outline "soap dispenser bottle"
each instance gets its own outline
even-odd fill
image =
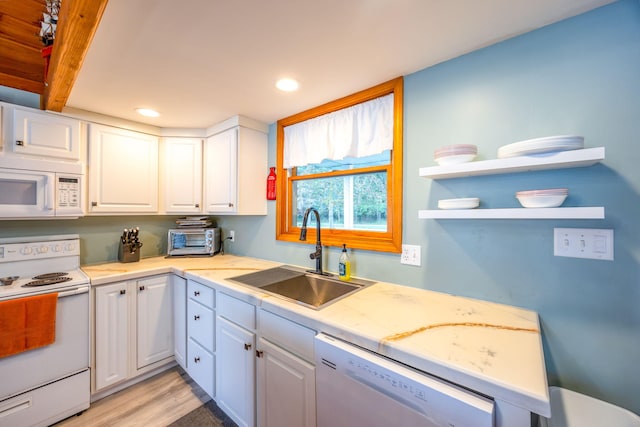
[[[339,279],[345,281],[349,281],[351,278],[351,262],[348,254],[346,248],[346,244],[343,244],[343,248],[339,260]]]

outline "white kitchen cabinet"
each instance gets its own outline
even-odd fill
[[[210,397],[215,398],[216,394],[215,383],[216,372],[215,367],[216,358],[215,351],[215,290],[192,280],[188,280],[187,285],[187,373]]]
[[[128,282],[120,282],[95,288],[95,365],[93,370],[95,378],[95,389],[99,390],[110,386],[124,380],[128,377],[129,333],[129,313]]]
[[[162,147],[161,175],[162,183],[163,207],[166,213],[197,213],[202,212],[202,185],[203,180],[202,169],[202,140],[198,138],[162,138]]]
[[[137,281],[136,287],[137,291],[137,369],[138,369],[172,356],[174,352],[172,284],[171,276],[158,276]]]
[[[172,275],[173,301],[173,312],[174,344],[174,356],[176,361],[182,368],[186,370],[187,364],[187,303],[187,280],[177,275]]]
[[[315,397],[315,366],[261,337],[258,345],[257,372],[258,426],[263,427],[293,426],[308,427],[316,426]]]
[[[158,211],[158,138],[152,135],[91,123],[89,127],[89,199],[88,212],[93,214],[112,213],[154,213]]]
[[[76,161],[80,161],[81,155],[81,122],[76,119],[55,114],[19,107],[5,106],[4,123],[8,125],[5,132],[7,151],[23,155],[53,158]]]
[[[267,211],[266,192],[266,179],[268,171],[267,156],[267,134],[260,131],[242,126],[236,126],[209,137],[205,142],[204,153],[204,178],[205,212],[215,214],[266,215]]]
[[[316,425],[316,405],[314,353],[314,341],[315,331],[264,310],[258,312],[258,332],[260,336],[256,353],[257,359],[256,395],[257,401],[257,423],[258,427],[297,426],[312,427]]]
[[[216,334],[217,345],[216,363],[218,367],[216,378],[217,405],[240,426],[255,426],[255,361],[254,357],[255,339],[255,334],[218,315]]]
[[[240,426],[255,426],[255,338],[255,306],[223,293],[219,293],[217,304],[216,335],[216,399],[218,406]]]
[[[170,274],[104,285],[95,287],[94,299],[95,315],[95,328],[94,347],[95,359],[93,368],[94,376],[94,391],[99,391],[106,388],[149,371],[172,360],[173,352],[173,306]]]

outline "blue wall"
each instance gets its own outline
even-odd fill
[[[549,382],[603,399],[640,413],[640,267],[640,148],[636,145],[640,136],[640,1],[624,0],[407,76],[405,80],[405,154],[403,243],[422,245],[422,267],[400,265],[399,256],[358,250],[352,253],[354,275],[529,308],[540,313]],[[606,147],[606,161],[588,168],[433,181],[418,176],[418,168],[433,165],[433,149],[456,142],[477,144],[482,159],[496,158],[497,147],[524,139],[560,134],[583,134],[586,147]],[[435,207],[439,198],[479,196],[484,207],[518,207],[513,194],[522,189],[565,187],[571,192],[565,206],[605,206],[606,220],[418,220],[417,211]],[[148,233],[144,256],[164,253],[163,230],[172,224],[173,217],[122,217],[118,218],[86,218],[76,221],[0,221],[0,236],[42,233],[44,229],[80,232],[85,250],[85,264],[116,259],[110,246],[123,225],[139,225]],[[236,230],[236,243],[225,242],[227,252],[311,266],[308,255],[313,245],[275,241],[275,204],[270,202],[267,217],[217,217],[220,227]],[[615,229],[615,262],[553,257],[553,227]],[[336,271],[339,249],[329,248],[325,262],[329,270]],[[275,126],[271,125],[269,139],[269,164],[275,165]]]
[[[406,76],[405,83],[405,112],[404,243],[422,245],[422,267],[400,265],[399,256],[361,251],[353,252],[355,275],[530,308],[540,313],[549,382],[603,399],[640,413],[640,268],[640,149],[637,144],[640,137],[640,2],[632,0],[619,2]],[[606,161],[588,168],[432,181],[418,176],[418,168],[433,165],[433,151],[439,146],[456,143],[477,144],[482,159],[495,158],[499,146],[526,139],[559,134],[583,134],[586,147],[606,147]],[[605,206],[606,220],[418,220],[419,209],[436,208],[438,198],[479,196],[484,207],[519,207],[513,193],[522,189],[569,187],[567,206]],[[225,243],[231,252],[311,266],[307,255],[313,246],[275,241],[275,206],[270,202],[267,218],[219,218],[221,226],[237,230],[236,244]],[[615,229],[615,262],[553,257],[553,227]],[[331,247],[327,261],[329,270],[336,271],[339,250]],[[275,164],[275,138],[273,126],[270,137],[270,165]]]

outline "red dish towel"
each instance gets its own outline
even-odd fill
[[[55,340],[55,328],[58,293],[52,293],[21,298],[0,302],[0,357],[9,356],[36,348],[52,344]]]

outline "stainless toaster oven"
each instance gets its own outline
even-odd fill
[[[187,228],[181,228],[179,229],[172,229],[168,230],[168,239],[167,252],[168,256],[212,256],[220,251],[220,228],[199,228],[195,229]]]

